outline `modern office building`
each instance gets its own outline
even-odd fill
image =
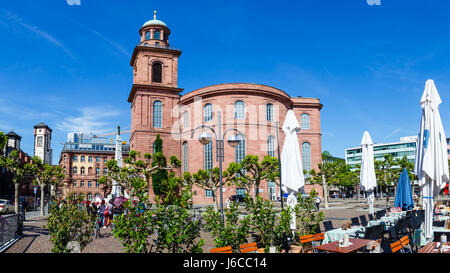
[[[182,51],[170,47],[169,40],[170,30],[164,22],[157,20],[155,15],[154,19],[146,22],[139,30],[140,40],[133,52],[130,64],[133,68],[133,84],[128,97],[131,107],[131,124],[130,149],[143,153],[152,153],[156,135],[160,135],[163,142],[163,151],[166,157],[177,156],[182,162],[182,167],[176,171],[179,176],[186,171],[193,173],[201,169],[210,169],[219,165],[216,159],[216,131],[218,134],[219,114],[222,133],[230,129],[225,137],[224,152],[224,170],[232,162],[240,162],[245,156],[250,154],[259,156],[260,160],[266,155],[277,156],[277,133],[279,137],[279,148],[283,148],[284,134],[282,127],[288,109],[293,110],[301,127],[298,137],[303,166],[305,170],[317,169],[317,164],[321,162],[321,141],[320,112],[322,105],[318,98],[291,97],[284,91],[274,87],[252,83],[225,83],[200,88],[181,95],[182,89],[178,87],[178,61]],[[199,188],[194,188],[193,203],[198,204],[212,204],[212,192]],[[279,190],[275,183],[266,181],[258,189],[261,196],[271,199],[279,195]],[[204,146],[196,139],[203,130],[194,130],[202,125],[209,126],[214,129],[214,134],[209,129],[203,129],[212,135],[211,141]],[[234,195],[241,195],[244,189],[231,186],[223,189],[224,199]],[[226,139],[237,132],[232,129],[239,129],[240,144],[234,148],[227,144]],[[152,200],[154,196],[150,185],[149,193]],[[308,191],[314,185],[307,185],[304,190]],[[212,46],[207,44],[198,44],[205,47]],[[322,190],[315,189],[321,194]]]
[[[111,189],[99,184],[97,180],[107,171],[106,162],[115,158],[115,144],[112,139],[96,136],[91,133],[81,133],[75,132],[73,133],[68,133],[67,142],[65,142],[59,158],[59,165],[64,169],[66,176],[62,183],[63,187],[58,188],[58,196],[64,198],[70,193],[82,194],[87,200],[91,200],[97,195],[105,197],[110,193]],[[126,157],[129,152],[129,145],[122,142],[122,148],[123,156]]]
[[[414,163],[415,159],[416,146],[417,138],[415,135],[410,137],[402,137],[399,142],[385,143],[374,143],[373,149],[374,151],[374,161],[378,160],[380,161],[384,160],[384,155],[390,154],[396,159],[400,159],[405,156],[409,161]],[[361,165],[361,156],[362,150],[361,146],[345,149],[345,162],[352,167],[358,164]]]

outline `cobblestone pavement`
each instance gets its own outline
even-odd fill
[[[47,253],[51,252],[51,243],[49,240],[48,231],[43,227],[46,223],[47,216],[40,216],[36,217],[29,217],[24,225],[24,236],[6,251],[6,253]],[[348,221],[353,217],[368,213],[368,205],[365,199],[358,200],[354,199],[343,200],[339,199],[333,200],[329,200],[329,208],[323,208],[323,203],[321,209],[325,215],[325,220],[331,220],[334,227],[340,227],[344,222]],[[123,253],[124,251],[120,242],[112,235],[109,228],[105,229],[101,228],[101,232],[102,238],[96,239],[83,249],[82,253]],[[205,240],[204,252],[209,252],[209,249],[214,248],[214,243],[209,233],[204,232],[200,233]],[[383,199],[375,201],[374,208],[375,211],[386,208],[386,201]]]

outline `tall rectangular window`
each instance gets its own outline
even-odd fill
[[[311,147],[310,143],[306,142],[305,141],[302,145],[302,159],[303,169],[309,172],[311,169]],[[309,177],[309,173],[305,176]]]
[[[153,127],[156,128],[162,128],[162,105],[161,101],[155,101],[153,104]]]
[[[212,190],[206,189],[205,192],[205,197],[208,198],[212,198],[213,197],[213,193]]]
[[[273,156],[274,158],[275,154],[275,137],[273,136],[269,136],[268,139],[268,155]]]
[[[43,145],[43,136],[38,136],[37,139],[37,147],[42,147]]]
[[[204,170],[209,170],[213,168],[213,155],[212,146],[212,142],[211,140],[208,144],[204,145]]]
[[[183,172],[187,172],[188,170],[188,144],[189,143],[185,142],[184,141],[182,149],[183,153]]]
[[[267,121],[273,121],[273,105],[269,103],[269,104],[266,105],[266,115]]]

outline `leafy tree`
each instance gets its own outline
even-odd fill
[[[161,169],[156,170],[152,175],[152,183],[153,191],[157,196],[161,195],[164,190],[162,181],[167,179],[168,178],[168,174],[167,170]],[[159,164],[165,165],[166,163],[166,158],[164,157],[162,149],[163,149],[163,142],[159,134],[156,137],[154,149],[154,155],[158,155],[160,160],[159,163],[155,158],[151,166],[155,166]]]
[[[306,235],[318,233],[320,231],[319,226],[320,222],[324,219],[324,215],[322,211],[316,212],[315,198],[317,193],[313,188],[307,197],[303,197],[299,192],[298,197],[298,202],[294,209],[297,220],[297,230],[296,232],[299,237]]]
[[[7,142],[7,137],[1,130],[0,132],[0,154],[1,154]]]
[[[11,172],[12,176],[12,180],[14,184],[15,196],[14,200],[15,204],[15,213],[18,214],[19,212],[19,203],[20,187],[23,183],[25,176],[30,174],[32,167],[30,163],[23,164],[19,156],[19,151],[13,150],[6,156],[0,156],[0,167],[4,167]]]
[[[57,185],[64,179],[65,175],[63,169],[59,166],[54,166],[47,164],[43,163],[43,162],[39,157],[35,156],[31,160],[30,169],[31,173],[34,178],[33,182],[40,186],[41,195],[40,202],[41,202],[40,207],[40,212],[42,216],[45,214],[44,209],[44,199],[45,187],[52,185]]]
[[[206,190],[211,190],[213,199],[214,209],[216,212],[218,209],[217,196],[217,191],[220,186],[220,168],[216,167],[210,170],[204,170],[200,169],[195,173],[191,175],[188,171],[184,173],[184,178],[187,184],[196,185]]]
[[[278,158],[266,155],[260,163],[258,156],[254,155],[248,155],[239,163],[234,162],[230,163],[227,169],[224,173],[224,176],[227,182],[232,183],[239,187],[245,188],[250,195],[250,190],[255,186],[255,197],[259,196],[259,187],[262,181],[277,181],[279,178],[279,171]]]
[[[248,242],[248,237],[251,226],[250,216],[246,216],[240,220],[239,217],[238,202],[231,202],[229,208],[225,209],[225,219],[224,226],[222,226],[221,214],[210,206],[204,214],[205,226],[205,230],[212,233],[211,234],[214,239],[215,247],[219,247],[232,246],[233,252],[238,253],[240,249],[240,245]]]
[[[57,203],[55,203],[50,207],[49,212],[48,223],[46,227],[49,231],[50,240],[52,243],[52,253],[65,253],[70,252],[66,245],[71,241],[79,242],[81,250],[89,243],[93,240],[92,236],[95,225],[96,216],[88,212],[85,206],[78,205],[83,201],[82,197],[77,197],[73,194],[69,194],[65,201],[59,207]]]

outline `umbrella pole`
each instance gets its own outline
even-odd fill
[[[277,120],[276,124],[277,140],[277,149],[278,159],[279,171],[280,185],[280,189],[281,205],[281,209],[284,209],[283,194],[282,186],[281,171],[281,160],[280,156],[279,139],[279,123]]]

